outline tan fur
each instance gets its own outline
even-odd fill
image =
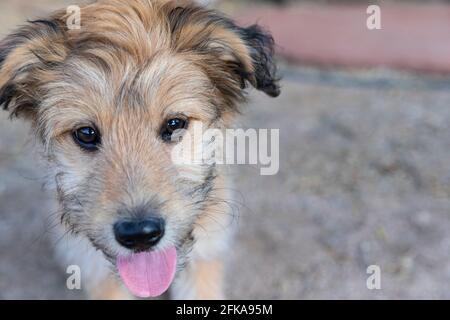
[[[226,203],[229,197],[222,168],[204,165],[185,168],[173,164],[170,156],[173,145],[161,141],[161,128],[168,119],[181,116],[192,122],[201,122],[205,128],[225,128],[230,126],[238,111],[238,104],[244,100],[244,90],[246,82],[274,97],[279,93],[272,57],[272,39],[258,27],[240,28],[227,18],[186,1],[140,0],[101,0],[81,8],[81,30],[68,30],[65,24],[66,14],[60,11],[46,20],[34,22],[20,29],[0,43],[0,103],[14,115],[30,119],[41,140],[55,180],[64,224],[72,232],[86,238],[114,264],[114,257],[129,252],[115,241],[110,228],[119,216],[130,215],[135,207],[155,208],[166,221],[167,233],[154,250],[175,244],[181,257],[180,268],[186,262],[189,266],[180,272],[174,288],[185,288],[187,282],[195,294],[183,295],[192,298],[223,298],[221,260],[228,242],[232,214]],[[94,126],[101,132],[102,140],[99,152],[84,152],[74,141],[72,133],[81,126]],[[93,297],[123,298],[121,289],[108,277],[89,294]],[[190,175],[184,175],[182,170],[190,170]],[[184,297],[181,293],[174,293],[174,297]]]
[[[206,300],[210,299],[214,299],[216,300],[224,298],[223,293],[221,291],[223,284],[223,261],[219,260],[214,260],[210,261],[198,261],[195,266],[195,280],[196,296],[200,299]]]
[[[89,293],[89,297],[93,300],[129,300],[133,298],[126,290],[118,281],[117,279],[109,278],[104,280],[99,287],[93,289]]]

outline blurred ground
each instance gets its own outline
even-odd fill
[[[450,298],[448,287],[450,279],[450,200],[450,172],[449,168],[450,144],[450,82],[406,76],[388,72],[349,73],[290,68],[285,75],[283,96],[278,100],[272,101],[258,95],[249,108],[244,122],[247,126],[281,128],[281,171],[275,177],[257,177],[256,170],[244,169],[239,172],[238,186],[246,200],[232,275],[238,275],[238,279],[231,279],[234,297],[281,298],[352,298],[356,299],[381,298]],[[378,264],[383,271],[382,290],[378,292],[369,291],[365,286],[366,266]]]
[[[312,299],[450,298],[450,185],[450,79],[422,77],[383,70],[354,72],[302,68],[286,65],[282,67],[283,78],[283,94],[278,100],[271,100],[253,91],[251,102],[241,122],[245,128],[281,128],[280,173],[272,177],[262,177],[254,167],[239,167],[234,175],[239,195],[236,200],[241,202],[239,231],[228,274],[229,298]],[[43,172],[40,168],[25,126],[19,121],[9,122],[4,111],[0,116],[0,298],[76,299],[84,297],[82,293],[65,290],[65,275],[52,256],[49,225],[55,220],[44,218],[54,210],[53,197],[41,189]],[[7,21],[1,21],[0,32],[19,22],[18,11],[31,17],[37,6],[21,0],[7,6],[1,1],[0,11]],[[366,267],[373,264],[380,265],[382,272],[382,291],[369,291],[366,287]]]

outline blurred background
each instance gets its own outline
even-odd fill
[[[228,297],[238,299],[450,299],[450,8],[449,1],[369,1],[381,7],[382,30],[368,30],[366,25],[368,1],[223,1],[212,2],[244,25],[257,22],[273,32],[277,44],[283,88],[281,97],[273,100],[253,91],[241,122],[244,128],[280,128],[280,173],[274,176],[259,176],[259,168],[242,166],[234,174],[240,224],[229,266],[227,283]],[[44,218],[55,210],[54,197],[42,189],[44,171],[39,167],[27,126],[19,121],[9,122],[4,111],[0,117],[0,298],[65,299],[85,298],[83,292],[66,290],[66,275],[52,255],[51,218]],[[0,0],[0,36],[4,36],[20,23],[74,3],[66,0]],[[368,265],[378,265],[381,269],[381,290],[367,290]]]

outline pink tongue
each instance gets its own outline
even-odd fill
[[[121,277],[128,289],[136,296],[144,298],[151,297],[156,297],[161,295],[168,289],[174,278],[176,269],[177,255],[175,247],[171,247],[164,251],[140,253],[117,258],[117,266]]]

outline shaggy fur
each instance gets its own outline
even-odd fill
[[[273,59],[273,39],[257,25],[243,28],[216,12],[198,6],[189,1],[139,0],[105,0],[81,7],[81,30],[69,30],[66,26],[66,12],[57,12],[48,19],[32,21],[0,42],[0,105],[12,115],[31,120],[37,136],[41,139],[55,179],[64,227],[82,240],[73,243],[64,255],[86,270],[84,280],[92,298],[124,298],[126,294],[115,279],[107,276],[111,265],[114,272],[114,257],[128,252],[115,241],[111,226],[120,217],[132,216],[145,209],[157,212],[166,220],[166,234],[156,249],[175,244],[180,258],[178,277],[172,288],[173,298],[223,298],[222,283],[222,259],[228,238],[230,219],[226,181],[220,167],[200,165],[181,168],[171,163],[170,152],[173,145],[161,140],[161,128],[168,119],[181,116],[191,123],[200,122],[207,128],[225,128],[231,125],[245,96],[245,87],[249,84],[273,97],[280,94]],[[101,132],[102,142],[98,152],[86,152],[73,142],[72,132],[81,126],[93,126]],[[107,259],[89,249],[87,253],[82,241],[87,241]]]

